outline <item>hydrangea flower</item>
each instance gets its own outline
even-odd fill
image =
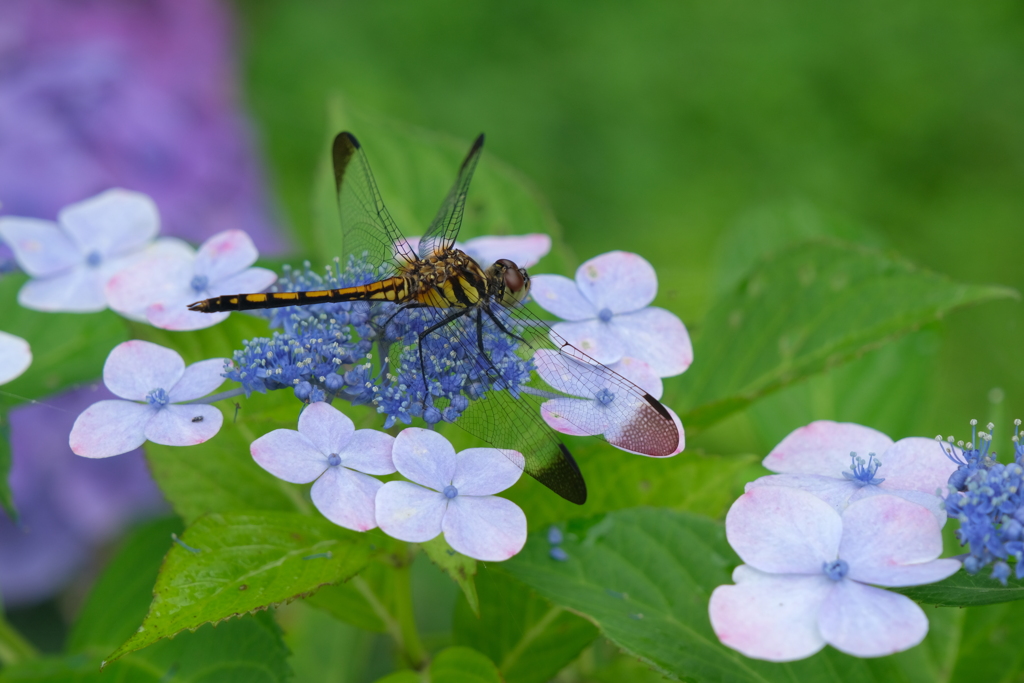
[[[145,319],[154,326],[172,330],[196,330],[212,326],[226,319],[230,312],[204,313],[187,310],[187,305],[196,301],[221,295],[260,292],[273,284],[277,277],[272,271],[262,268],[250,268],[259,255],[248,234],[238,230],[230,230],[211,236],[196,252],[182,242],[175,248],[167,248],[116,274],[107,285],[107,296],[113,309],[128,317]]]
[[[623,393],[616,384],[607,382],[603,373],[596,372],[592,366],[561,356],[561,361],[553,360],[560,355],[554,350],[539,349],[533,359],[540,377],[552,387],[569,396],[549,399],[541,405],[541,414],[547,425],[562,433],[579,436],[602,435],[612,446],[634,453],[638,453],[618,444],[626,437],[621,431],[633,422],[627,417],[633,408],[647,408],[647,403],[639,405],[639,400]],[[613,370],[649,393],[659,400],[662,394],[662,381],[646,362],[626,357],[611,366]],[[685,447],[685,436],[683,427],[677,415],[666,406],[677,428],[680,437],[678,447],[671,455],[679,454]],[[575,374],[564,373],[565,362],[575,367]],[[593,387],[601,387],[595,393]]]
[[[615,250],[591,259],[577,269],[575,282],[559,275],[537,275],[532,278],[532,298],[540,307],[567,321],[553,325],[555,332],[599,362],[609,366],[626,356],[647,362],[659,377],[677,376],[688,368],[693,358],[692,345],[687,331],[680,319],[667,310],[649,306],[657,292],[657,279],[653,267],[639,255]]]
[[[20,267],[32,277],[19,291],[18,300],[23,307],[43,311],[93,312],[103,310],[107,305],[104,287],[113,275],[128,266],[152,240],[159,230],[159,218],[153,201],[140,193],[119,189],[113,189],[81,202],[68,206],[60,212],[57,223],[33,218],[0,217],[0,235],[10,246]]]
[[[476,338],[454,343],[450,334],[430,334],[423,342],[424,368],[419,361],[419,335],[435,321],[431,311],[412,309],[395,314],[396,305],[390,302],[348,302],[255,311],[283,330],[268,338],[256,338],[245,342],[243,350],[234,352],[235,367],[227,376],[240,382],[247,392],[292,388],[303,402],[329,401],[338,396],[357,405],[370,404],[386,417],[385,428],[421,417],[429,424],[456,420],[472,399],[477,398],[492,387],[492,378],[472,361],[456,364],[477,355]],[[499,376],[498,384],[515,396],[529,379],[533,364],[517,355],[518,341],[498,329],[487,315],[482,324],[483,344]],[[366,264],[351,258],[343,269],[338,261],[322,275],[314,273],[307,263],[303,270],[287,269],[274,290],[285,291],[347,287],[374,281],[381,275]],[[506,312],[494,311],[508,329],[518,329]],[[386,361],[375,369],[371,352],[375,345]]]
[[[797,429],[784,438],[763,460],[764,467],[780,474],[763,477],[747,485],[747,489],[763,486],[783,486],[799,488],[811,492],[841,512],[845,506],[865,497],[882,494],[894,495],[929,508],[942,526],[947,518],[943,500],[937,492],[945,489],[947,480],[956,467],[943,453],[933,440],[919,437],[904,438],[895,443],[885,434],[861,425],[821,420]]]
[[[125,400],[105,400],[93,404],[78,417],[71,430],[69,443],[73,452],[83,457],[104,458],[128,452],[148,441],[168,446],[185,446],[203,443],[217,434],[224,418],[218,409],[208,404],[176,405],[206,396],[222,384],[225,359],[207,359],[186,367],[180,355],[172,350],[146,341],[132,340],[118,345],[110,353],[104,366],[103,379],[108,390]]]
[[[4,384],[13,380],[25,372],[32,363],[32,354],[29,344],[24,339],[0,330],[0,384]]]
[[[444,437],[430,430],[410,428],[402,431],[396,439],[392,456],[397,471],[411,481],[391,481],[382,486],[376,497],[376,519],[382,530],[390,536],[409,542],[427,542],[443,532],[447,543],[458,552],[482,561],[503,561],[521,551],[527,536],[526,517],[522,510],[512,502],[494,495],[512,486],[521,476],[523,466],[514,462],[501,451],[490,448],[472,448],[457,453]]]
[[[263,468],[283,480],[300,484],[314,482],[311,491],[312,502],[324,516],[336,524],[357,531],[367,531],[377,526],[374,514],[374,500],[383,483],[371,475],[386,475],[396,471],[391,457],[395,438],[381,431],[366,429],[356,430],[351,419],[327,403],[315,402],[305,408],[299,418],[298,430],[278,429],[259,438],[251,444],[251,456]]]
[[[531,233],[524,235],[500,236],[482,236],[455,243],[455,248],[462,250],[485,269],[498,260],[504,258],[512,261],[522,268],[530,268],[551,250],[551,237],[542,233]],[[409,247],[414,253],[418,252],[421,237],[412,237],[405,240]]]
[[[1016,562],[1015,576],[1019,579],[1024,578],[1024,445],[1020,442],[1024,432],[1013,434],[1014,461],[1008,464],[998,463],[995,452],[990,450],[994,425],[988,424],[989,432],[976,432],[976,420],[972,420],[972,441],[965,443],[952,444],[953,436],[942,447],[957,468],[949,478],[949,492],[945,500],[945,507],[950,517],[959,521],[960,527],[956,533],[962,545],[970,544],[970,555],[964,559],[964,568],[973,575],[986,566],[992,565],[991,576],[1005,585],[1012,571],[1007,559],[1013,558]],[[1015,433],[1022,421],[1015,420]]]
[[[816,496],[798,489],[779,487],[757,487],[746,492],[732,505],[725,521],[728,541],[745,563],[733,572],[734,585],[719,586],[712,594],[708,608],[713,629],[722,643],[750,657],[774,661],[790,661],[809,657],[827,644],[857,657],[876,657],[903,651],[921,642],[927,633],[929,621],[920,607],[907,597],[877,588],[919,585],[942,580],[961,568],[958,560],[937,559],[943,549],[940,527],[932,514],[923,507],[891,495],[878,495],[852,502],[841,514]]]

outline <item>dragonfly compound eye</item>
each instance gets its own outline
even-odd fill
[[[514,294],[518,294],[523,290],[529,280],[525,275],[525,271],[519,269],[514,262],[507,259],[501,259],[495,262],[504,268],[503,276],[505,285],[507,289]]]

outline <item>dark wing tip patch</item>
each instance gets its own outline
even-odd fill
[[[644,398],[661,416],[670,421],[673,420],[663,404],[648,393],[644,393]]]
[[[332,158],[336,187],[336,191],[340,190],[345,171],[352,157],[360,147],[359,143],[351,133],[345,132],[341,132],[335,138],[332,145]]]
[[[574,458],[564,444],[560,442],[558,444],[564,458],[563,463],[576,475],[568,477],[571,483],[568,490],[559,491],[559,493],[569,501],[579,505],[585,504],[587,497],[587,491],[585,481],[579,468]]]
[[[485,136],[482,132],[474,141],[469,152],[467,154],[460,168],[460,173],[470,165],[479,154],[485,142]]]

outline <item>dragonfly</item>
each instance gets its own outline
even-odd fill
[[[363,148],[353,134],[342,131],[333,141],[332,158],[345,253],[368,265],[380,276],[365,284],[337,289],[224,295],[190,304],[189,309],[206,313],[358,301],[392,303],[383,329],[402,312],[414,312],[427,318],[418,330],[417,351],[409,362],[418,363],[425,390],[431,377],[423,349],[436,334],[450,346],[447,373],[484,378],[488,389],[462,401],[454,424],[503,452],[522,469],[568,501],[583,505],[588,495],[583,475],[569,450],[541,416],[542,399],[560,395],[538,378],[514,391],[486,348],[484,330],[507,337],[520,357],[542,359],[548,374],[555,373],[578,396],[595,396],[604,404],[602,433],[588,432],[589,413],[573,410],[571,401],[560,417],[584,431],[625,450],[656,457],[672,456],[678,449],[681,431],[668,410],[652,395],[567,342],[526,306],[530,289],[530,275],[508,258],[483,266],[456,247],[470,183],[483,149],[484,135],[477,137],[440,209],[414,250],[386,209]],[[386,360],[400,358],[400,341],[391,340]]]

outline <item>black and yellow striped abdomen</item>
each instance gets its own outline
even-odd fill
[[[477,305],[490,294],[487,276],[477,263],[460,251],[454,249],[441,254],[407,264],[395,276],[369,284],[345,288],[308,291],[225,295],[189,304],[189,310],[208,313],[356,301],[392,301],[400,304],[415,302],[427,306],[442,308],[467,308]]]
[[[409,299],[409,288],[406,278],[397,276],[369,284],[340,289],[331,289],[308,291],[226,295],[197,302],[190,305],[189,310],[210,313],[224,311],[236,311],[354,301],[388,301],[403,302]]]

